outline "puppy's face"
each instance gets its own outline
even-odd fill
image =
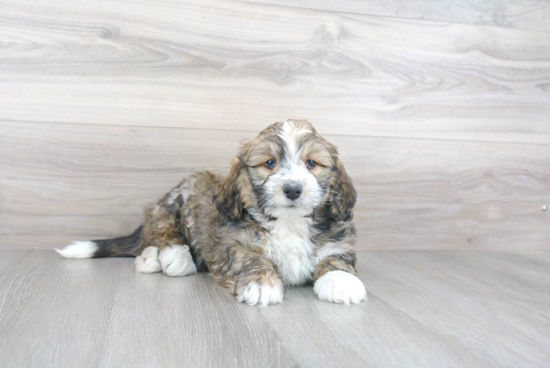
[[[218,211],[232,221],[240,220],[243,208],[255,209],[265,215],[277,218],[292,218],[310,215],[321,206],[337,221],[349,221],[352,216],[351,211],[355,203],[356,193],[334,146],[319,135],[310,123],[304,120],[290,120],[273,124],[260,133],[258,137],[245,143],[236,159],[228,176],[215,188],[214,199]]]
[[[259,208],[266,215],[278,218],[302,217],[311,214],[316,208],[324,203],[328,195],[332,170],[335,164],[334,157],[336,153],[334,147],[318,135],[310,124],[304,121],[285,121],[271,126],[262,132],[258,138],[246,145],[247,149],[241,157],[246,166],[254,197]]]

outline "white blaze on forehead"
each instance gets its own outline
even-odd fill
[[[282,128],[279,135],[283,140],[286,143],[287,151],[289,158],[294,158],[298,155],[297,146],[297,142],[300,137],[305,134],[312,133],[312,131],[308,129],[300,128],[296,128],[293,122],[289,121],[285,121],[282,126]]]

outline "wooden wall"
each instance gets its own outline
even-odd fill
[[[241,140],[253,136],[270,123],[290,118],[305,118],[338,147],[360,195],[355,214],[362,250],[433,249],[550,250],[550,212],[541,209],[550,205],[550,4],[546,1],[352,1],[297,1],[283,0],[241,1],[135,0],[55,1],[13,0],[0,4],[0,248],[52,248],[77,240],[125,235],[140,223],[142,207],[162,195],[190,171],[206,169],[224,173]]]

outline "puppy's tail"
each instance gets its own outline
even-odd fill
[[[88,241],[76,241],[62,249],[55,249],[60,255],[66,258],[91,258],[114,257],[134,257],[140,255],[141,243],[140,235],[142,230],[141,226],[133,232],[130,236],[111,239]]]

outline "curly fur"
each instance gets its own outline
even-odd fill
[[[270,125],[254,139],[245,142],[225,178],[206,171],[195,173],[186,178],[156,204],[146,210],[146,219],[137,231],[129,237],[95,241],[97,249],[92,257],[123,256],[139,256],[135,265],[140,272],[153,272],[161,270],[167,274],[179,276],[196,272],[193,263],[198,271],[210,271],[215,279],[239,300],[251,304],[265,305],[282,301],[285,287],[317,281],[330,271],[349,272],[349,277],[336,276],[324,277],[319,298],[335,302],[363,300],[364,288],[359,280],[352,282],[353,288],[330,284],[355,277],[355,252],[353,246],[356,234],[352,221],[352,210],[356,201],[356,192],[335,147],[318,134],[311,124],[304,120],[289,120]],[[170,254],[170,264],[183,265],[176,270],[166,271],[164,264],[153,259],[157,254]],[[288,182],[299,186],[301,191],[298,199],[290,197],[282,191]],[[343,289],[332,298],[331,290]],[[80,258],[86,257],[90,253],[89,246]],[[179,251],[163,252],[168,246]],[[188,260],[176,257],[193,257]],[[266,163],[275,163],[273,167]]]

